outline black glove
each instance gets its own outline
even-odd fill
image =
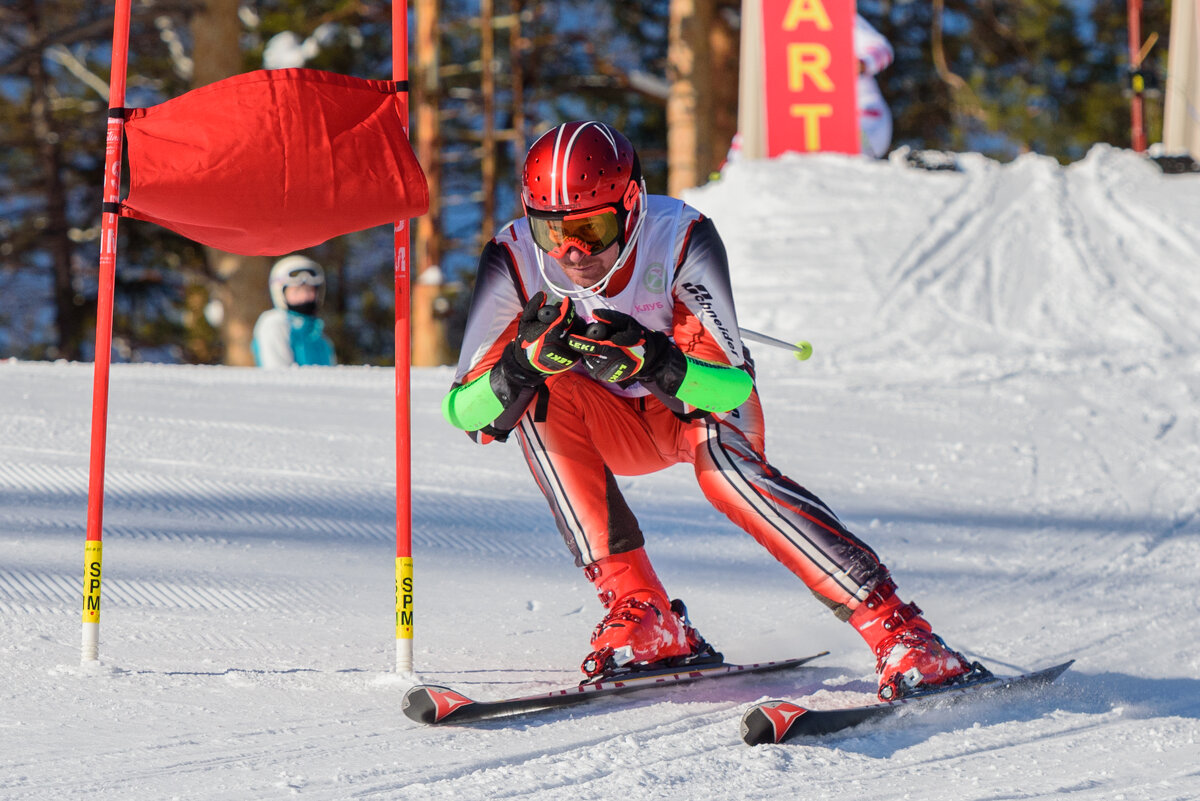
[[[565,297],[559,304],[546,304],[546,293],[539,291],[528,302],[522,312],[516,337],[504,350],[500,362],[506,378],[512,383],[521,386],[536,386],[548,376],[569,370],[581,357],[567,345],[567,337],[573,324],[578,324],[573,302]]]
[[[587,326],[582,335],[577,331],[568,338],[568,345],[583,356],[584,363],[592,377],[601,382],[625,384],[634,381],[655,383],[667,393],[673,395],[682,382],[687,367],[684,355],[665,333],[647,329],[631,316],[614,310],[601,309],[594,312],[597,322]]]

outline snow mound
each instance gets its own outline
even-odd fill
[[[1200,306],[1200,176],[1168,176],[1140,155],[1098,144],[1081,163],[1063,167],[1050,158],[1029,154],[1003,165],[974,154],[959,156],[960,172],[927,173],[895,163],[827,155],[733,164],[720,181],[688,194],[687,200],[713,217],[728,242],[742,325],[789,338],[806,338],[835,352],[839,364],[877,360],[900,360],[919,367],[1002,371],[1064,359],[1113,359],[1124,363],[1196,350],[1200,338],[1195,312]]]

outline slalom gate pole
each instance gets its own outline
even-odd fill
[[[98,661],[102,562],[102,529],[108,400],[119,210],[119,198],[131,0],[115,0],[113,36],[102,203],[102,231],[100,246],[93,386],[93,398],[82,616],[81,663]]]
[[[796,359],[802,361],[806,360],[812,355],[813,349],[811,343],[803,340],[793,344],[780,339],[756,332],[742,327],[739,332],[742,338],[793,352]]]
[[[411,383],[410,232],[407,220],[399,220],[394,225],[395,326],[396,475],[396,544],[395,583],[396,647],[395,672],[405,675],[413,674],[413,582],[411,492]],[[408,53],[407,0],[392,0],[392,40],[393,78],[398,84],[399,111],[406,136],[409,130]]]

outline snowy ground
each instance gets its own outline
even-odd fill
[[[1200,320],[1200,177],[1165,177],[1133,154],[1102,148],[1068,169],[1030,155],[1008,166],[964,156],[962,173],[927,173],[837,156],[734,166],[722,181],[688,196],[715,218],[730,247],[743,326],[815,343],[811,362],[758,348],[772,460],[820,495],[878,550],[949,642],[1004,673],[1078,659],[1074,669],[1033,699],[941,709],[817,742],[748,748],[737,737],[741,710],[760,697],[807,697],[815,707],[865,700],[874,661],[863,645],[769,556],[704,502],[685,468],[622,481],[668,589],[685,599],[699,628],[730,657],[744,662],[832,650],[819,666],[796,674],[716,683],[512,722],[440,729],[417,728],[398,711],[407,680],[392,673],[393,492],[391,372],[356,368],[268,371],[118,364],[111,380],[101,665],[80,668],[79,637],[91,382],[90,365],[0,362],[0,798],[17,799],[703,799],[1196,799],[1200,793]],[[478,447],[439,420],[449,368],[414,372],[414,483],[419,675],[486,699],[572,682],[600,607],[566,554],[515,445]]]

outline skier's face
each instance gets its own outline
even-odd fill
[[[289,306],[307,303],[314,302],[318,299],[318,292],[316,287],[305,284],[298,285],[286,286],[283,291],[285,301]]]
[[[615,242],[606,249],[590,255],[575,247],[570,247],[562,257],[554,259],[573,283],[582,288],[589,288],[603,279],[616,262],[619,252],[619,246]]]

